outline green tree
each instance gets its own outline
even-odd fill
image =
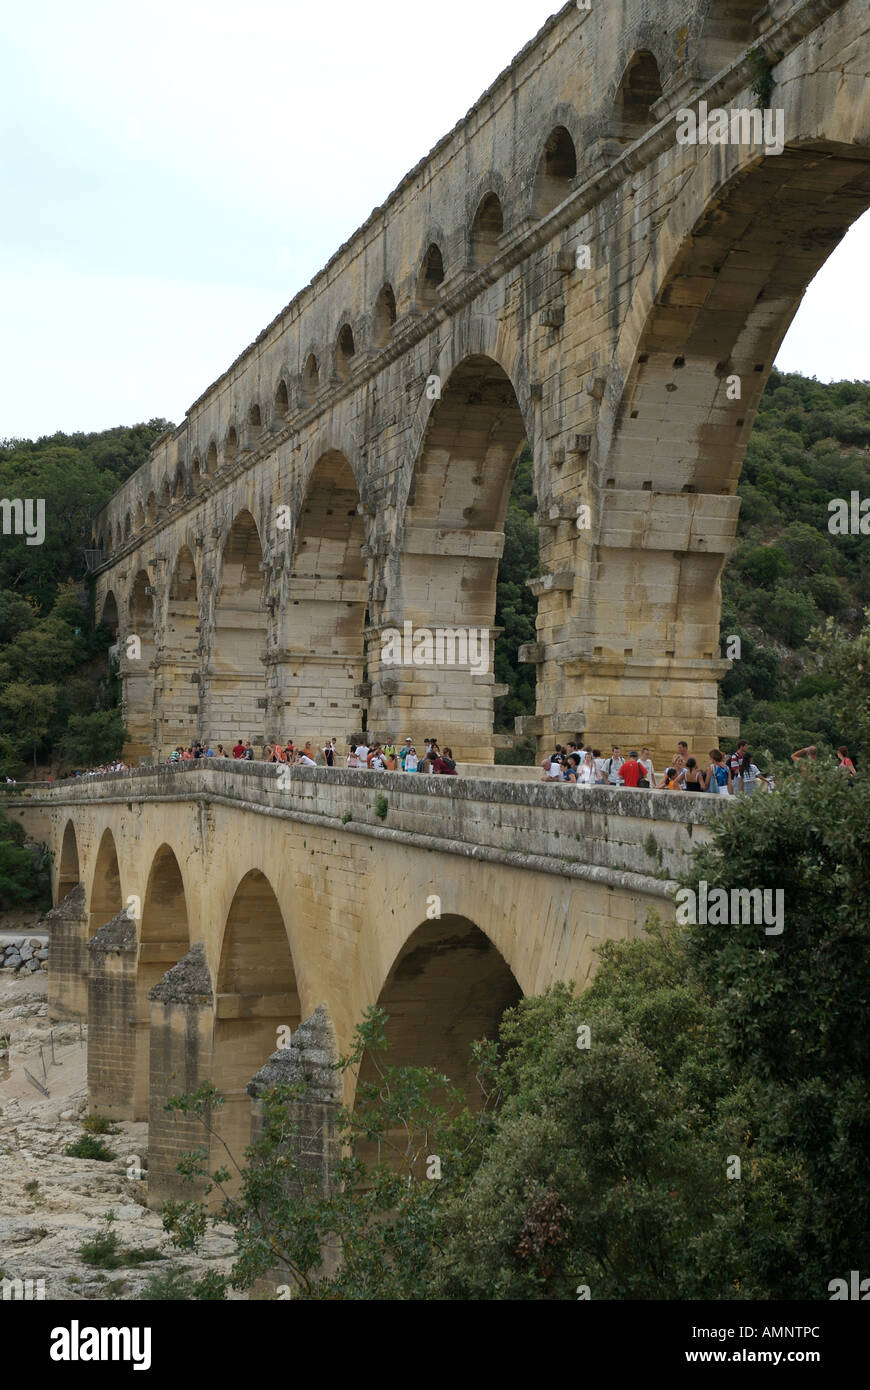
[[[111,709],[83,715],[71,715],[60,745],[67,766],[79,768],[88,768],[100,765],[120,755],[129,732],[124,727],[120,709]]]

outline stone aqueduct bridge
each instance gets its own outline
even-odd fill
[[[179,1154],[201,1143],[201,1131],[164,1111],[166,1099],[210,1079],[230,1098],[219,1116],[220,1132],[239,1156],[250,1138],[253,1112],[245,1089],[283,1040],[278,1029],[289,1028],[297,1054],[316,1017],[314,1061],[348,1048],[364,1010],[378,1002],[390,1015],[391,1061],[437,1066],[473,1094],[468,1047],[477,1037],[493,1035],[504,1007],[559,980],[587,983],[600,941],[637,935],[651,910],[671,916],[673,880],[724,805],[718,798],[517,782],[298,769],[282,784],[273,765],[220,762],[157,767],[34,789],[11,803],[31,837],[52,849],[54,882],[49,979],[50,1014],[89,1017],[88,1081],[90,1106],[115,1117],[149,1119],[149,1186],[155,1203],[181,1187],[174,1170]],[[386,816],[378,816],[379,795],[387,797]]]
[[[531,445],[542,552],[536,640],[521,655],[537,667],[537,711],[523,732],[668,749],[680,734],[705,751],[718,740],[720,574],[735,537],[741,459],[776,351],[811,278],[870,200],[870,13],[864,0],[594,0],[588,12],[568,3],[312,281],[200,399],[99,515],[96,525],[98,609],[140,655],[121,643],[126,715],[135,754],[166,747],[199,732],[215,741],[350,734],[362,728],[417,740],[433,729],[462,761],[492,761],[493,672],[382,666],[381,634],[389,627],[457,625],[493,630],[497,571],[513,469],[525,441]],[[681,107],[755,108],[753,85],[770,73],[770,106],[782,114],[785,150],[777,156],[747,144],[681,144],[675,136]]]

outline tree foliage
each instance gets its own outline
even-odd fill
[[[870,870],[870,788],[817,765],[795,773],[777,796],[742,797],[719,818],[684,881],[687,887],[764,888],[784,893],[783,932],[768,935],[764,924],[667,926],[651,919],[647,939],[604,943],[596,979],[580,999],[563,984],[506,1012],[497,1041],[476,1044],[477,1104],[469,1106],[435,1070],[389,1065],[382,1014],[371,1010],[341,1068],[357,1071],[365,1051],[374,1060],[374,1080],[358,1088],[355,1109],[342,1111],[330,1191],[299,1159],[299,1135],[292,1119],[303,1093],[275,1090],[268,1096],[265,1137],[249,1151],[240,1193],[219,1214],[237,1228],[238,1256],[232,1282],[245,1289],[266,1276],[274,1289],[285,1278],[302,1299],[502,1300],[645,1299],[829,1299],[829,1281],[861,1266],[870,1219],[864,1164],[870,1141],[870,925],[861,890]],[[200,1241],[208,1220],[203,1204],[171,1204],[165,1223],[183,1245]],[[216,1094],[170,1103],[207,1116]],[[185,1169],[202,1176],[206,1171],[202,1152]],[[432,1155],[439,1159],[437,1177],[426,1176]]]
[[[28,545],[26,536],[5,535],[0,538],[0,773],[19,777],[29,762],[56,763],[66,750],[70,763],[102,761],[121,752],[119,718],[108,714],[118,698],[117,682],[110,675],[105,655],[111,635],[93,622],[91,597],[84,576],[83,550],[90,547],[94,516],[121,483],[146,460],[152,444],[168,425],[161,419],[93,434],[56,435],[35,441],[9,440],[0,444],[0,496],[44,502],[45,538],[41,545]],[[70,727],[71,719],[90,719],[89,724]]]

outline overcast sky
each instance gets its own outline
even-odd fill
[[[437,6],[400,0],[334,0],[320,6],[296,0],[154,0],[44,0],[6,7],[0,114],[0,186],[3,196],[0,267],[0,438],[104,427],[162,416],[179,422],[190,404],[307,282],[411,168],[464,113],[558,5],[557,0],[438,0]],[[779,365],[825,379],[870,378],[867,271],[870,223],[864,218],[829,261],[810,291],[779,357]]]

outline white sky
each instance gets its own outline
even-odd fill
[[[322,7],[297,0],[159,0],[42,0],[6,7],[0,115],[0,438],[106,427],[161,416],[180,422],[186,409],[330,257],[421,157],[447,132],[559,5],[559,0],[446,0],[420,5],[404,0],[332,0]],[[862,220],[814,282],[779,357],[780,366],[826,379],[870,377],[867,268],[870,222]]]

